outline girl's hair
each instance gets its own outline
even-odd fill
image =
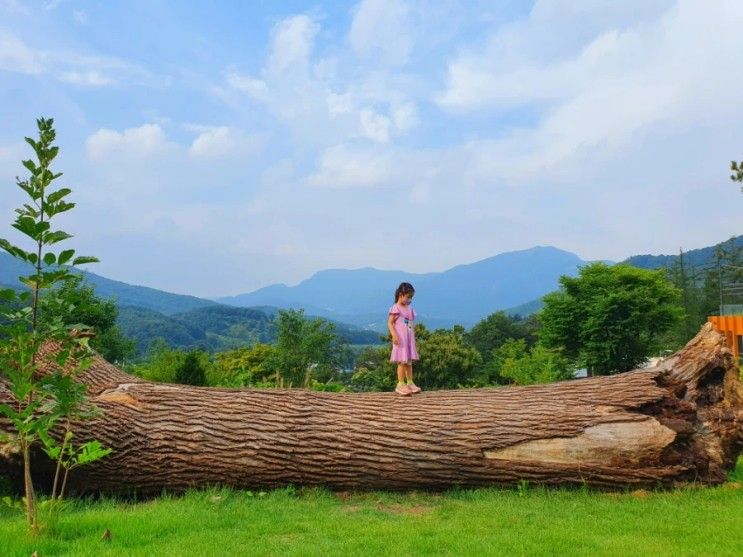
[[[397,302],[401,295],[414,294],[415,290],[411,284],[407,282],[402,282],[398,287],[395,292],[395,302]]]

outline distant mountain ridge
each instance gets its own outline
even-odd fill
[[[183,314],[199,308],[218,307],[223,304],[260,310],[270,316],[281,308],[303,308],[307,314],[380,332],[385,330],[386,310],[392,303],[394,289],[402,281],[412,282],[417,290],[415,306],[421,321],[431,328],[446,327],[459,324],[469,327],[488,315],[499,310],[527,315],[540,309],[542,296],[558,288],[560,275],[576,276],[580,266],[590,263],[569,252],[550,246],[537,246],[530,249],[503,253],[474,263],[459,265],[442,272],[428,273],[414,273],[366,268],[352,270],[332,269],[320,271],[293,287],[275,284],[248,293],[211,300],[168,292],[109,279],[87,271],[81,271],[87,282],[95,285],[98,296],[117,299],[118,305],[142,308],[168,316]],[[19,261],[0,251],[0,285],[18,285],[17,276],[29,273]],[[673,264],[678,255],[635,255],[623,261],[642,268],[655,269]],[[684,255],[687,264],[694,266],[709,265],[713,258],[715,246],[686,251]],[[743,246],[743,235],[734,238],[736,246]]]
[[[85,270],[75,269],[82,274],[86,282],[95,286],[96,295],[105,298],[115,298],[119,305],[139,306],[161,312],[167,315],[188,311],[196,308],[216,305],[214,301],[204,299],[193,296],[176,294],[143,286],[132,285],[127,283],[106,278]],[[19,285],[18,276],[31,273],[30,266],[20,262],[5,252],[0,252],[0,284]]]
[[[638,267],[648,269],[657,269],[665,267],[671,267],[678,261],[679,255],[638,255],[632,256],[623,261]],[[714,261],[714,252],[717,245],[682,252],[685,265],[693,267],[701,267],[711,265]],[[743,234],[721,243],[724,244],[732,240],[736,247],[743,247]]]
[[[588,263],[572,253],[549,246],[537,246],[530,249],[503,253],[474,263],[459,265],[442,272],[428,273],[414,273],[366,268],[351,270],[334,269],[321,271],[294,287],[278,284],[236,296],[216,298],[217,302],[240,306],[271,305],[281,307],[302,307],[309,312],[366,328],[382,331],[385,327],[387,309],[393,302],[394,290],[401,281],[411,282],[416,289],[415,307],[420,319],[430,327],[449,327],[457,323],[469,327],[493,312],[533,301],[556,288],[559,275],[576,275],[579,267]]]

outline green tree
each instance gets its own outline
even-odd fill
[[[60,320],[66,325],[73,325],[79,323],[84,323],[92,329],[95,335],[90,342],[91,347],[100,353],[103,358],[112,363],[123,364],[127,358],[133,356],[136,344],[135,340],[124,337],[116,323],[118,315],[118,308],[114,300],[97,298],[93,285],[84,285],[82,275],[72,275],[70,279],[55,287],[55,296],[48,296],[43,299],[43,307],[42,318],[47,321]]]
[[[430,332],[422,324],[418,324],[415,329],[417,347],[421,360],[413,366],[415,382],[425,388],[456,388],[471,382],[482,363],[482,357],[477,349],[467,343],[464,336],[465,329],[458,325],[449,330],[440,329]]]
[[[731,161],[731,171],[734,173],[730,176],[731,180],[739,182],[743,182],[743,161],[738,162],[734,161]],[[743,192],[743,185],[742,190]]]
[[[524,339],[509,339],[495,351],[492,366],[497,369],[497,376],[512,384],[523,385],[554,382],[574,378],[575,366],[557,350],[547,348],[540,344],[536,344],[530,350]]]
[[[309,386],[313,378],[321,382],[333,379],[338,368],[346,356],[345,343],[335,334],[335,325],[322,319],[306,319],[303,310],[280,310],[277,318],[278,336],[273,355],[267,365],[290,386]]]
[[[722,305],[735,304],[743,304],[743,295],[737,285],[743,284],[743,246],[736,244],[735,237],[731,237],[728,241],[715,245],[712,264],[708,268],[704,277],[702,311],[704,316],[715,315],[719,314]]]
[[[46,292],[46,301],[62,304],[53,289],[57,285],[70,279],[72,273],[65,265],[77,265],[98,261],[93,257],[76,257],[73,248],[54,253],[51,247],[72,237],[63,230],[51,230],[51,222],[56,215],[72,210],[75,205],[64,199],[72,192],[68,187],[50,191],[52,182],[61,176],[50,168],[60,149],[53,145],[56,137],[52,119],[37,119],[39,139],[24,138],[35,153],[37,160],[25,160],[21,163],[31,173],[27,180],[17,179],[17,184],[31,199],[20,208],[16,209],[17,216],[12,226],[30,241],[32,252],[0,238],[0,248],[29,266],[33,272],[19,279],[28,289],[19,293],[14,289],[0,290],[0,375],[14,400],[11,404],[0,404],[0,412],[12,426],[14,434],[5,440],[20,451],[23,463],[26,516],[29,528],[34,532],[39,531],[36,497],[31,474],[31,457],[33,447],[42,441],[47,451],[58,463],[53,494],[55,498],[60,467],[70,470],[73,465],[103,457],[107,452],[95,441],[77,445],[71,442],[71,425],[74,420],[86,417],[88,402],[84,389],[74,381],[75,375],[91,364],[86,337],[70,334],[73,326],[65,326],[61,319],[45,319],[42,310],[42,293]],[[66,424],[66,432],[61,447],[50,433],[61,422]],[[41,348],[52,341],[56,342],[59,350],[42,352]],[[82,323],[73,327],[79,330],[86,328]],[[75,305],[68,303],[71,311]]]
[[[249,348],[241,348],[218,353],[215,356],[215,364],[209,384],[214,386],[237,387],[247,387],[268,381],[271,373],[270,365],[275,349],[272,345],[259,343]]]
[[[666,280],[664,271],[648,271],[625,264],[610,266],[603,263],[593,263],[582,268],[578,277],[561,276],[561,289],[545,296],[541,319],[540,341],[548,348],[561,348],[566,356],[588,369],[589,374],[603,375],[633,369],[643,362],[651,353],[659,348],[658,339],[682,318],[683,310],[680,304],[680,291]]]
[[[501,310],[489,315],[474,326],[465,335],[465,339],[478,350],[484,359],[488,359],[494,351],[510,339],[524,339],[529,346],[536,344],[535,321],[528,318],[524,320],[517,316],[510,316]]]
[[[354,372],[351,378],[350,385],[353,390],[358,391],[390,391],[394,390],[396,383],[396,377],[394,364],[390,360],[391,347],[387,346],[375,346],[366,348],[359,353],[354,364]]]
[[[144,361],[133,365],[129,370],[133,374],[150,381],[165,383],[176,383],[175,373],[177,368],[182,365],[186,353],[181,350],[172,350],[165,339],[161,337],[157,337],[150,344]]]
[[[181,364],[175,369],[175,383],[197,386],[206,386],[206,372],[200,361],[200,355],[198,351],[190,351],[185,356]]]

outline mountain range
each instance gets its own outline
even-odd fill
[[[353,270],[332,269],[321,271],[295,286],[277,284],[237,296],[216,298],[216,302],[243,307],[262,305],[282,307],[301,307],[312,314],[335,319],[368,329],[382,331],[386,325],[386,310],[394,301],[394,291],[400,282],[410,282],[416,289],[415,306],[419,319],[430,327],[448,327],[459,324],[470,327],[489,314],[533,301],[556,288],[561,275],[577,275],[580,266],[588,263],[572,253],[553,247],[538,246],[530,249],[504,253],[473,263],[456,266],[445,271],[432,273],[413,273],[365,268]]]
[[[219,307],[234,306],[259,310],[271,316],[280,308],[303,308],[307,314],[349,324],[348,331],[354,334],[359,328],[371,331],[384,331],[387,309],[393,302],[394,290],[401,281],[411,282],[416,287],[415,306],[420,320],[430,328],[447,327],[458,324],[470,327],[489,314],[501,310],[511,314],[527,315],[539,310],[543,295],[558,288],[560,275],[576,276],[581,266],[591,263],[570,252],[549,246],[539,246],[528,249],[504,253],[472,263],[459,265],[445,271],[429,273],[414,273],[366,268],[352,270],[336,269],[323,270],[294,286],[276,284],[240,295],[207,299],[177,294],[109,279],[87,271],[82,272],[87,282],[94,285],[99,296],[116,299],[121,307],[139,308],[148,312],[125,309],[127,330],[137,330],[137,315],[153,324],[154,313],[170,316],[182,326],[195,316],[203,320],[204,313],[192,311],[201,308],[213,308],[207,311],[220,314]],[[8,254],[0,253],[0,285],[18,284],[17,277],[29,271]],[[678,255],[635,255],[624,261],[639,267],[653,269],[673,265]],[[703,266],[712,262],[715,246],[684,252],[685,262],[695,266]],[[743,246],[743,235],[732,239],[736,246]],[[203,332],[190,331],[189,335],[201,336]]]

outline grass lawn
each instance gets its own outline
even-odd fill
[[[46,533],[35,539],[26,533],[23,517],[9,508],[0,509],[0,555],[29,557],[35,550],[39,557],[56,555],[187,556],[262,555],[542,555],[711,555],[743,555],[743,458],[727,484],[714,488],[688,488],[671,491],[606,493],[577,489],[546,489],[542,488],[457,490],[444,493],[336,493],[313,489],[282,489],[265,493],[212,489],[136,503],[113,500],[75,502]],[[106,528],[112,533],[110,541],[100,539]]]

